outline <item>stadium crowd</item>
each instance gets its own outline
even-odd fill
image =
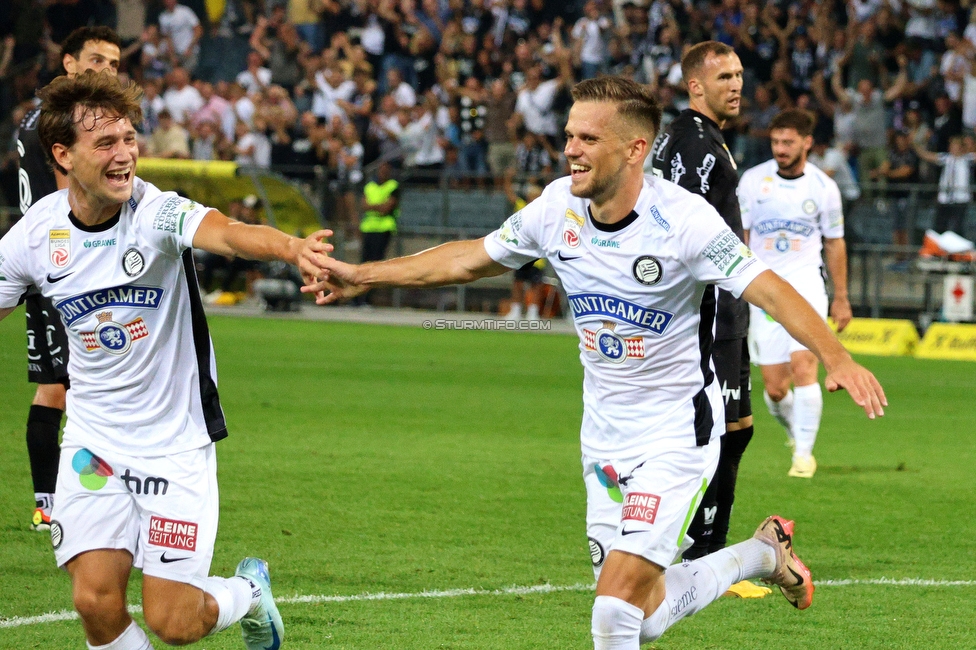
[[[324,166],[345,200],[342,217],[351,227],[364,166],[381,157],[410,170],[501,176],[506,169],[540,177],[563,170],[560,128],[573,82],[605,73],[624,74],[655,88],[665,107],[665,122],[687,105],[679,63],[683,49],[709,38],[734,46],[745,67],[742,115],[724,134],[742,170],[769,159],[768,124],[777,111],[791,107],[810,108],[818,117],[813,160],[838,180],[848,200],[859,196],[858,181],[891,182],[937,181],[940,161],[926,152],[951,152],[965,171],[953,170],[962,195],[969,195],[971,153],[976,152],[976,14],[965,0],[798,0],[793,2],[641,0],[555,2],[536,0],[183,0],[14,0],[0,7],[0,137],[11,144],[3,161],[0,205],[17,205],[15,126],[34,103],[35,90],[61,72],[57,43],[79,25],[105,24],[116,29],[123,41],[121,72],[145,87],[142,153],[149,156],[234,161],[308,178],[314,165]]]

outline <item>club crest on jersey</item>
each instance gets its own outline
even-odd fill
[[[652,256],[645,255],[637,258],[634,263],[632,269],[634,278],[640,283],[646,286],[652,286],[658,284],[661,280],[663,276],[663,268],[659,260]]]
[[[612,363],[622,363],[628,358],[644,358],[645,354],[644,341],[643,337],[624,338],[615,332],[616,323],[605,321],[602,327],[595,332],[588,329],[583,329],[583,340],[585,349],[596,352],[603,359]]]
[[[817,205],[815,201],[811,199],[808,199],[802,202],[802,208],[805,214],[812,215],[817,211]]]
[[[124,272],[130,277],[136,277],[145,269],[145,261],[143,256],[136,248],[129,248],[124,252],[122,259],[122,267]]]
[[[64,268],[70,262],[70,230],[49,230],[49,247],[50,259],[53,265],[58,268]]]
[[[140,317],[128,324],[124,325],[112,320],[113,313],[109,311],[96,314],[99,324],[93,332],[81,332],[82,341],[88,351],[101,349],[110,354],[117,355],[123,355],[128,352],[133,341],[148,336],[148,329],[144,321]]]
[[[566,245],[571,248],[578,248],[581,242],[580,233],[585,222],[583,218],[572,210],[568,208],[565,213],[565,223],[563,236],[563,240]]]
[[[575,320],[592,320],[595,316],[601,320],[608,319],[618,322],[626,323],[658,335],[663,335],[674,318],[674,314],[663,310],[647,307],[610,295],[595,293],[577,293],[568,296]]]

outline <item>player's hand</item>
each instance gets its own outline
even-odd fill
[[[829,369],[825,381],[825,386],[830,393],[842,389],[846,390],[857,405],[863,408],[869,419],[884,415],[883,407],[888,404],[882,387],[871,372],[848,357],[846,360]]]
[[[843,331],[850,322],[853,316],[851,306],[849,300],[844,298],[835,298],[831,304],[830,315],[833,319],[837,327],[837,332]]]
[[[298,254],[296,264],[306,284],[314,282],[321,275],[324,261],[330,259],[328,255],[335,248],[325,239],[333,235],[333,231],[325,229],[314,232],[305,239]]]
[[[368,287],[357,282],[357,276],[358,266],[345,263],[330,257],[323,258],[317,274],[312,279],[306,278],[306,285],[300,288],[302,292],[315,294],[316,304],[323,305],[335,303],[340,300],[352,298],[367,291]]]

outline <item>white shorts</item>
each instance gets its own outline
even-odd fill
[[[789,363],[792,352],[807,350],[807,348],[791,337],[784,327],[774,320],[764,311],[756,306],[750,305],[749,345],[751,361],[756,365],[762,366]],[[794,285],[795,289],[806,299],[822,319],[826,320],[828,309],[828,298],[822,281]]]
[[[717,466],[721,439],[715,438],[707,446],[671,449],[623,461],[605,461],[583,456],[583,476],[587,494],[587,532],[595,577],[599,578],[600,570],[610,550],[624,551],[642,557],[664,568],[672,564],[682,549],[690,547],[691,541],[686,532]]]
[[[96,455],[87,449],[75,446],[62,448],[55,502],[52,514],[51,533],[57,564],[62,567],[70,560],[83,552],[101,549],[123,549],[133,554],[133,564],[147,575],[202,587],[209,574],[219,515],[215,449],[212,445],[163,457],[132,457],[124,455]]]

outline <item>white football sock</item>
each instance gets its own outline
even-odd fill
[[[693,615],[724,594],[731,585],[745,579],[769,576],[775,569],[776,558],[774,549],[760,540],[750,539],[705,556],[697,560],[669,567],[665,573],[666,587],[665,599],[656,611],[641,623],[640,642],[655,641],[670,627],[685,617]]]
[[[137,625],[133,620],[123,633],[109,644],[95,646],[86,641],[87,648],[90,650],[154,650],[144,630]]]
[[[643,610],[621,599],[609,596],[596,596],[592,611],[592,625],[591,629],[595,650],[639,650],[641,625],[643,617]]]
[[[805,386],[796,386],[794,390],[795,398],[793,408],[793,434],[796,444],[795,453],[799,456],[811,456],[820,426],[823,407],[823,396],[819,382]]]
[[[517,303],[512,303],[509,311],[505,318],[509,320],[520,320],[522,317],[522,305]]]
[[[789,390],[784,398],[778,402],[773,401],[770,395],[764,389],[763,394],[765,403],[770,413],[786,430],[789,437],[793,437],[792,431],[794,400],[794,394],[792,390]]]
[[[538,306],[534,304],[529,304],[527,308],[526,317],[529,320],[540,320],[540,311]]]
[[[212,635],[229,627],[248,614],[255,603],[260,601],[261,593],[261,588],[242,576],[227,578],[213,576],[208,578],[203,589],[215,599],[218,605],[218,620],[207,635]]]

